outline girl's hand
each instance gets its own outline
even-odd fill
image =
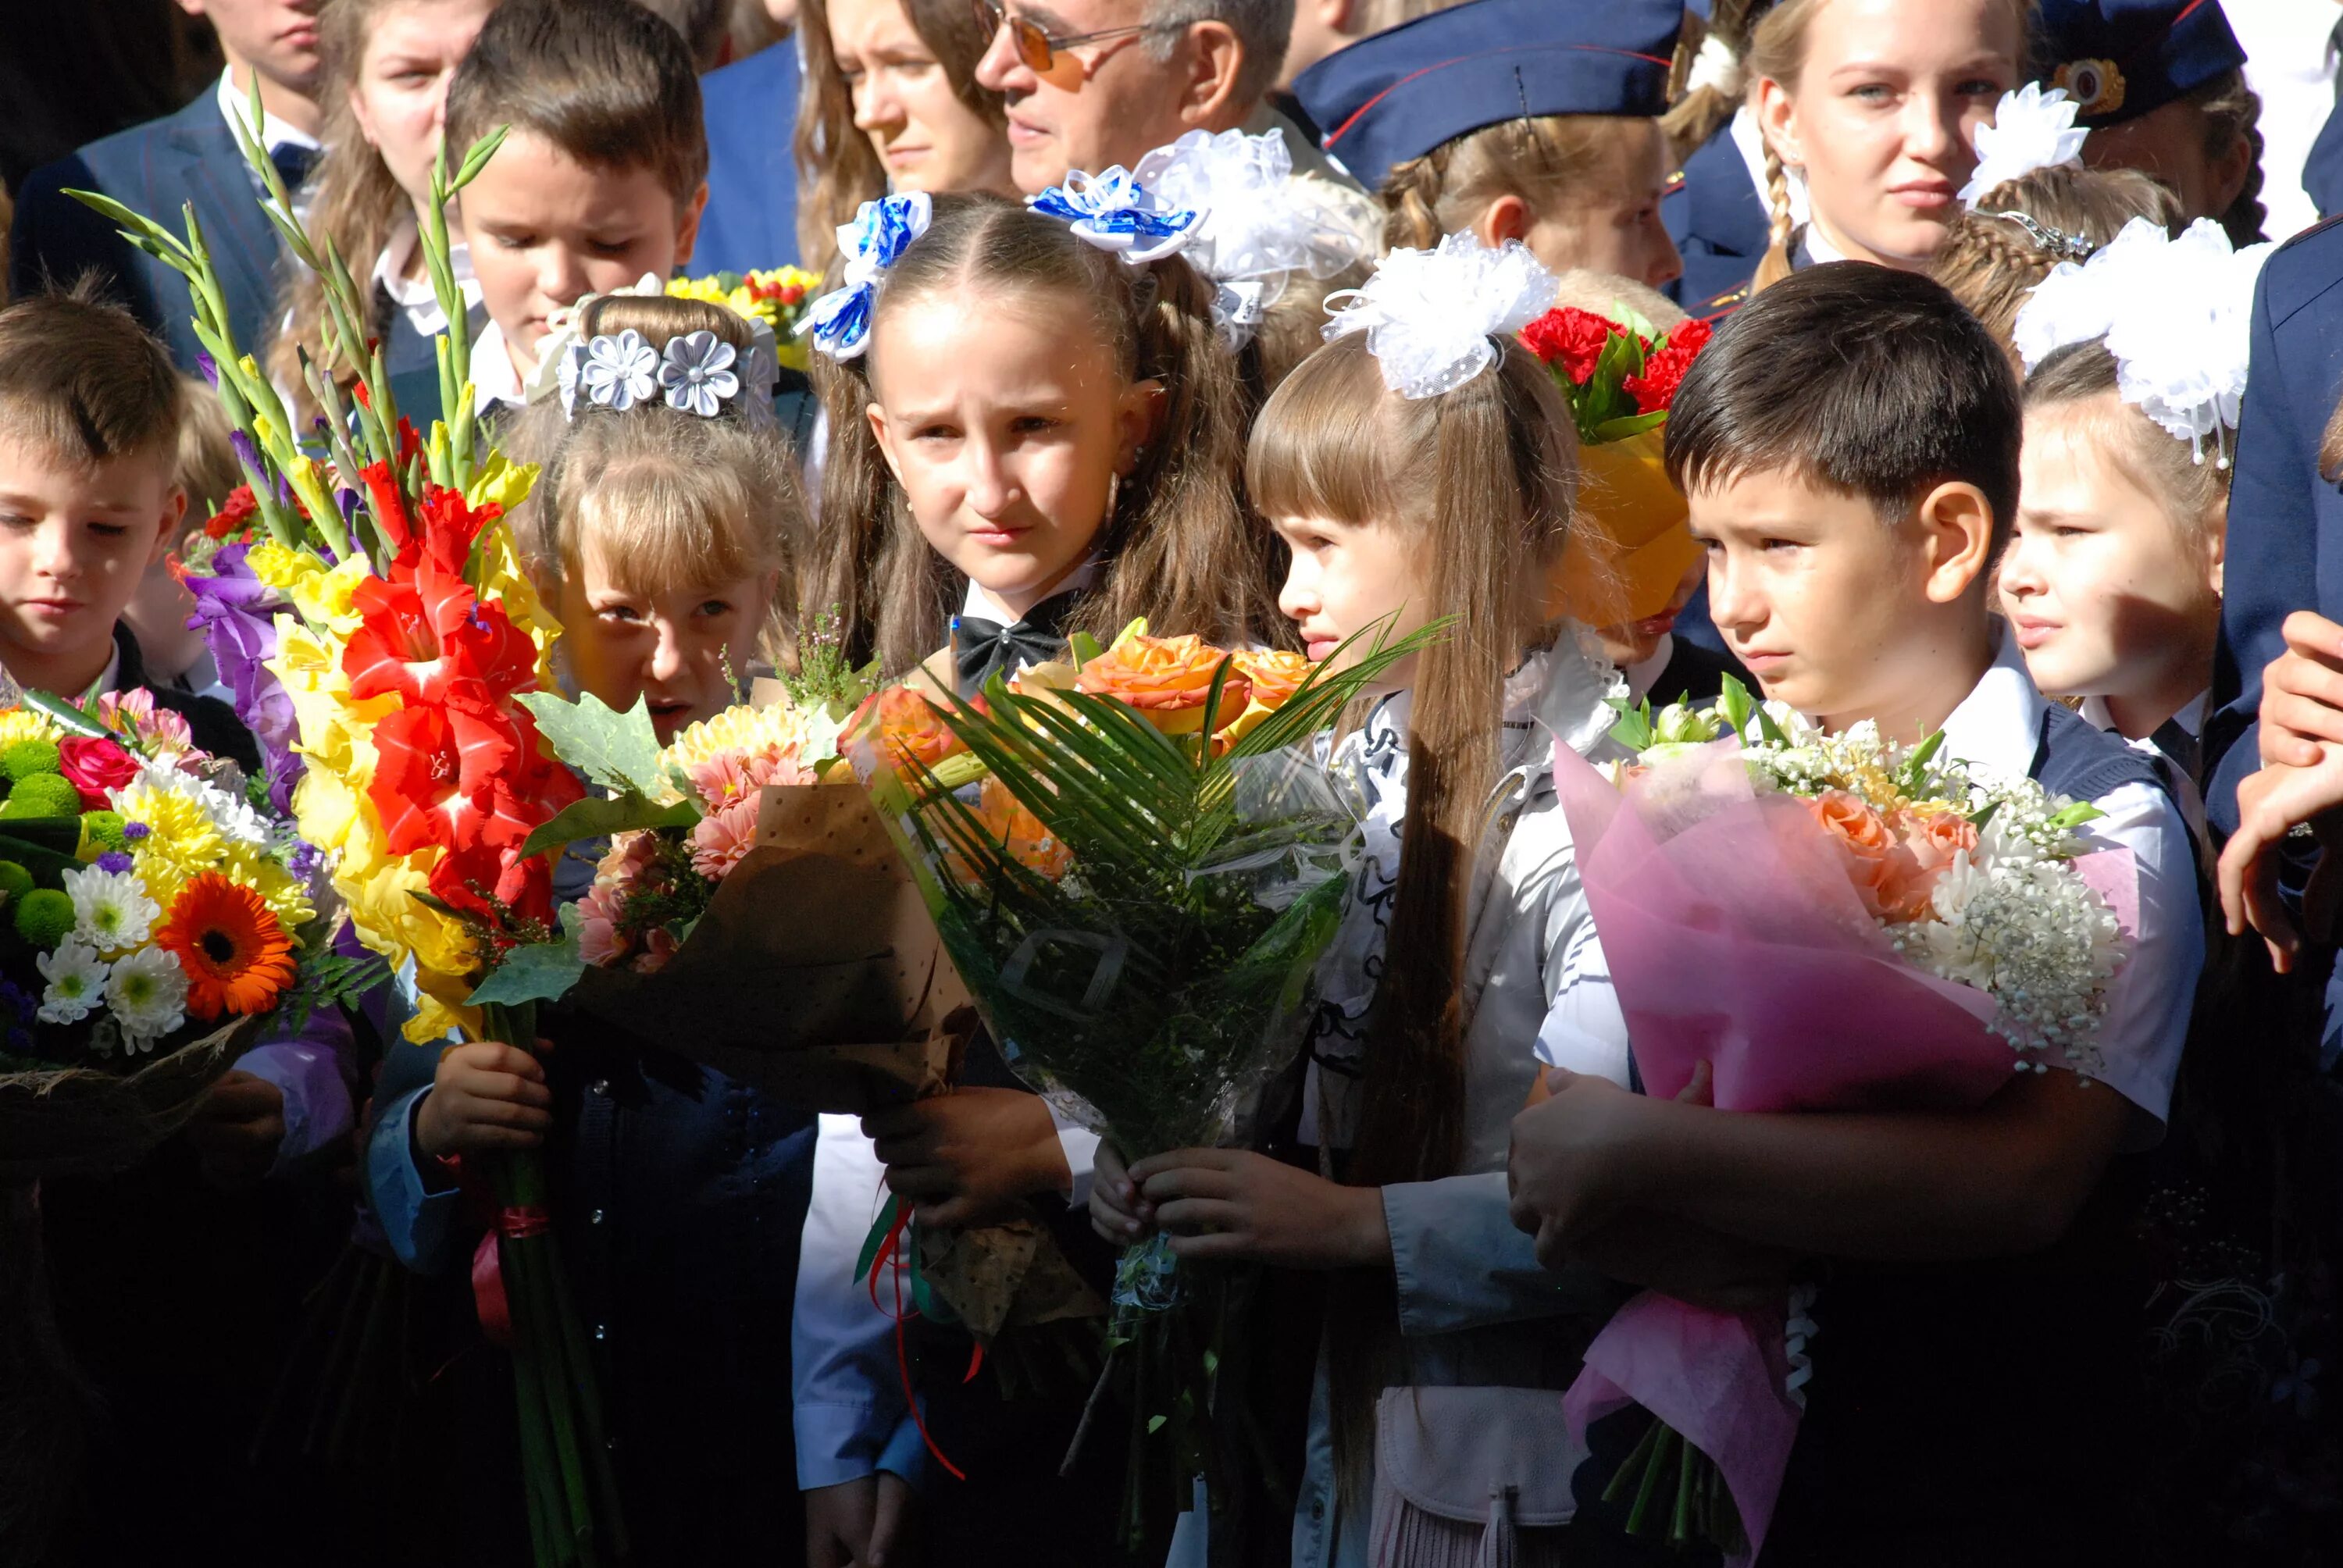
[[[1054,1121],[1041,1098],[1011,1089],[965,1088],[867,1115],[861,1123],[886,1168],[886,1185],[901,1200],[914,1205],[919,1222],[943,1228],[970,1227],[995,1222],[1019,1201],[1036,1193],[1069,1193],[1072,1181]]]
[[[1389,1264],[1393,1254],[1379,1188],[1344,1186],[1258,1153],[1227,1150],[1186,1150],[1151,1158],[1130,1169],[1141,1198],[1154,1206],[1154,1223],[1172,1235],[1172,1249],[1178,1257],[1243,1260],[1299,1268],[1333,1268]]]
[[[542,1064],[535,1055],[507,1044],[490,1041],[460,1044],[443,1051],[430,1089],[417,1108],[412,1134],[418,1151],[441,1159],[491,1151],[525,1151],[539,1147],[551,1125],[552,1098]],[[539,1040],[539,1050],[550,1050],[550,1042]]]
[[[907,1544],[916,1516],[917,1497],[908,1483],[892,1472],[883,1472],[804,1493],[808,1535],[806,1559],[809,1568],[879,1568],[894,1560],[898,1548]]]
[[[1549,1264],[1573,1254],[1575,1244],[1611,1220],[1634,1199],[1634,1162],[1644,1114],[1653,1102],[1603,1078],[1554,1068],[1545,1073],[1550,1099],[1518,1114],[1513,1121],[1508,1170],[1513,1223],[1538,1238],[1538,1256]],[[1705,1074],[1696,1076],[1685,1094],[1706,1094]]]
[[[1112,1244],[1127,1245],[1144,1240],[1154,1232],[1154,1207],[1140,1194],[1118,1150],[1102,1139],[1095,1152],[1089,1207],[1095,1232]]]

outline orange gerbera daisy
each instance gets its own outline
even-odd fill
[[[189,982],[188,1010],[204,1020],[217,1019],[223,1011],[246,1016],[267,1009],[297,975],[289,940],[261,895],[213,870],[192,878],[181,890],[156,937],[156,944],[176,954]]]

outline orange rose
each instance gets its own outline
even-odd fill
[[[1933,879],[1921,876],[1916,859],[1896,836],[1881,815],[1860,797],[1845,791],[1829,790],[1804,801],[1809,812],[1840,850],[1852,883],[1873,918],[1898,921],[1912,920],[1926,910]]]
[[[865,700],[847,726],[850,731],[861,732],[866,725],[875,723],[880,752],[890,761],[914,760],[930,769],[948,758],[966,749],[946,724],[934,703],[905,684],[887,687]]]
[[[1142,713],[1156,729],[1168,735],[1194,734],[1202,728],[1203,709],[1216,673],[1230,656],[1191,634],[1161,639],[1133,632],[1081,668],[1075,689],[1121,701]],[[1251,682],[1233,669],[1224,683],[1219,710],[1224,726],[1244,711],[1250,697]]]
[[[1295,652],[1276,650],[1272,651],[1237,651],[1231,656],[1236,673],[1244,676],[1251,684],[1251,705],[1271,712],[1282,706],[1316,667],[1304,656]]]
[[[1904,813],[1898,824],[1906,848],[1911,852],[1920,869],[1930,874],[1943,870],[1957,853],[1975,851],[1979,839],[1976,826],[1958,812],[1948,810]]]
[[[1052,880],[1063,874],[1071,862],[1068,850],[1000,779],[988,774],[980,789],[978,818],[984,831],[1017,862]],[[964,883],[977,880],[972,869],[956,851],[950,856],[951,869]]]

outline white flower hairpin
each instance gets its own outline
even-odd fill
[[[1282,135],[1273,131],[1252,136],[1236,129],[1215,134],[1195,129],[1142,156],[1133,172],[1134,183],[1167,209],[1193,211],[1199,218],[1182,252],[1188,262],[1216,286],[1212,318],[1230,349],[1241,349],[1293,272],[1324,278],[1367,256],[1356,236],[1297,192],[1292,183],[1291,154]]]
[[[1093,246],[1116,254],[1130,266],[1142,266],[1182,251],[1197,236],[1204,214],[1172,205],[1119,164],[1094,176],[1080,170],[1069,171],[1064,182],[1028,198],[1028,206],[1039,213],[1068,222],[1074,234]]]
[[[932,220],[932,201],[926,192],[896,194],[860,205],[855,220],[836,229],[843,284],[813,302],[797,331],[810,335],[815,347],[835,361],[850,360],[865,353],[878,284],[910,245],[927,231]]]
[[[598,336],[572,347],[561,377],[565,408],[574,415],[576,396],[581,389],[592,403],[622,412],[649,398],[657,392],[659,355],[639,332],[628,328],[615,336]]]
[[[1968,183],[1959,191],[1957,200],[1972,207],[1987,193],[2007,182],[2043,168],[2077,163],[2088,132],[2074,126],[2078,107],[2061,88],[2044,89],[2038,82],[2028,82],[2019,88],[2002,95],[1991,123],[1978,126],[1974,138],[1978,161]]]
[[[742,416],[752,422],[769,417],[777,363],[769,344],[769,328],[752,332],[752,346],[745,355],[713,331],[699,329],[674,336],[659,347],[632,328],[570,344],[559,363],[558,378],[565,413],[574,421],[580,395],[590,404],[621,413],[659,397],[670,408],[714,418],[726,404],[739,398]]]
[[[2218,465],[2227,466],[2227,433],[2236,430],[2248,367],[2252,297],[2260,268],[2275,246],[2268,242],[2236,251],[2218,224],[2200,218],[2176,239],[2150,219],[2135,217],[2111,243],[2082,264],[2063,263],[2031,292],[2016,322],[2012,338],[2029,371],[2061,347],[2102,337],[2117,364],[2118,394],[2177,438],[2187,439],[2200,463],[2209,437]]]
[[[1436,250],[1394,249],[1384,257],[1364,286],[1331,295],[1325,304],[1333,317],[1323,330],[1327,341],[1364,330],[1387,387],[1409,399],[1437,396],[1463,385],[1493,364],[1499,351],[1492,337],[1514,334],[1553,307],[1558,282],[1518,240],[1492,250],[1467,231],[1446,236]]]

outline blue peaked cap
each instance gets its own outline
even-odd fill
[[[1380,189],[1391,167],[1489,125],[1552,114],[1655,117],[1665,110],[1667,79],[1684,15],[1684,0],[1469,0],[1352,44],[1312,66],[1294,80],[1293,92],[1322,133],[1322,146],[1371,190]]]
[[[2082,106],[2077,123],[2094,128],[2123,123],[2173,102],[2212,79],[2244,65],[2246,55],[2217,0],[2041,0],[2038,15],[2039,80],[2064,88]]]

